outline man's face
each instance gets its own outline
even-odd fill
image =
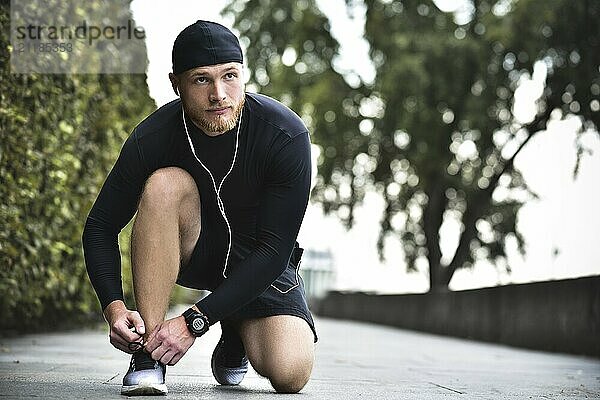
[[[244,102],[244,85],[242,79],[242,65],[235,62],[210,66],[193,68],[176,76],[170,75],[173,85],[178,88],[186,115],[190,117],[193,123],[209,135],[217,135],[225,132],[235,127]]]

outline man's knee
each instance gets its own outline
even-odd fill
[[[240,331],[249,360],[256,372],[269,379],[275,390],[282,393],[295,393],[301,390],[309,380],[313,368],[314,352],[313,333],[309,326],[302,318],[286,315],[279,315],[243,321],[240,326]]]
[[[300,359],[294,361],[290,360],[274,366],[269,377],[271,384],[276,391],[280,393],[298,393],[308,382],[312,368],[313,361],[306,359]]]
[[[313,354],[289,354],[291,355],[276,357],[265,357],[262,361],[262,365],[256,367],[258,373],[269,379],[270,383],[277,392],[282,393],[297,393],[306,385],[311,375],[313,364]]]
[[[179,203],[187,196],[197,196],[197,188],[193,179],[187,171],[177,167],[166,167],[154,171],[146,181],[142,195],[140,206],[145,206],[150,205],[161,206],[165,204]]]

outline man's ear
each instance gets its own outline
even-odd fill
[[[169,73],[169,78],[171,82],[172,87],[174,91],[177,96],[180,96],[179,89],[178,90],[179,84],[177,76],[172,73]]]

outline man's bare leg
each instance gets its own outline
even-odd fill
[[[256,372],[270,380],[271,384],[278,393],[297,393],[305,386],[309,379],[312,371],[315,345],[313,333],[306,321],[298,317],[287,315],[279,315],[270,317],[246,320],[242,321],[239,325],[239,331],[250,362]]]
[[[200,233],[200,198],[194,179],[185,171],[175,166],[156,170],[147,180],[139,203],[137,215],[133,227],[131,252],[134,293],[137,308],[145,323],[146,330],[145,337],[149,335],[159,323],[164,321],[171,293],[177,278],[180,266],[188,262]]]

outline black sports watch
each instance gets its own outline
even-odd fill
[[[182,314],[186,322],[188,329],[193,336],[199,337],[205,334],[209,329],[209,322],[206,316],[200,312],[197,311],[192,308],[190,308]]]

